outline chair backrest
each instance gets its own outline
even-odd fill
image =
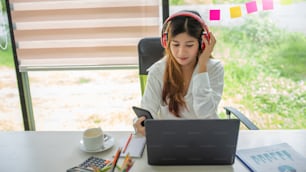
[[[139,75],[141,91],[141,94],[145,93],[144,92],[145,87],[147,78],[147,74],[148,74],[147,70],[152,64],[161,59],[164,55],[164,49],[161,44],[160,39],[160,37],[148,37],[140,40],[138,44],[138,48],[139,68]]]

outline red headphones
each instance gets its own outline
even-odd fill
[[[202,41],[202,37],[204,34],[204,36],[208,41],[210,40],[210,36],[208,28],[203,19],[199,16],[191,12],[185,11],[181,12],[178,12],[172,15],[166,19],[163,25],[161,41],[162,46],[165,48],[167,47],[168,35],[168,34],[165,30],[167,26],[167,23],[171,20],[176,17],[182,16],[191,17],[200,23],[202,28],[203,28],[203,31],[201,35],[201,43],[200,41],[201,46],[201,50],[204,50],[205,46],[204,41]]]

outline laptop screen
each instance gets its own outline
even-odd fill
[[[147,151],[148,163],[152,165],[197,165],[214,164],[218,165],[225,164],[233,164],[234,162],[238,137],[240,121],[237,119],[210,119],[206,120],[202,119],[192,119],[188,120],[184,119],[185,120],[146,120],[145,124],[146,128]]]

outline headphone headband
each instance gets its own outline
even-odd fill
[[[164,48],[166,48],[167,44],[167,32],[165,32],[166,27],[167,23],[173,19],[174,18],[182,16],[189,17],[190,17],[194,19],[199,22],[203,30],[202,36],[203,34],[209,41],[210,37],[208,28],[203,19],[199,16],[191,12],[185,11],[181,11],[183,12],[179,12],[175,13],[167,18],[164,23],[162,29],[161,43]],[[205,48],[204,41],[201,46],[201,49],[203,49]]]
[[[193,18],[194,19],[200,23],[203,29],[205,29],[203,28],[207,26],[206,25],[202,18],[199,16],[191,12],[188,12],[184,11],[182,12],[178,12],[172,15],[166,19],[163,25],[167,24],[169,21],[176,17],[182,16],[189,17]]]

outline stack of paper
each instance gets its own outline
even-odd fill
[[[247,149],[237,150],[237,156],[251,171],[258,172],[266,171],[271,172],[306,172],[306,158],[299,153],[294,150],[291,146],[286,143],[279,144],[267,146]]]

